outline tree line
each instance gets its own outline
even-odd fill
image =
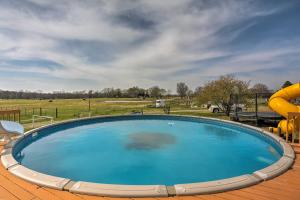
[[[0,99],[74,99],[83,98],[81,99],[90,98],[139,98],[137,97],[144,98],[150,97],[157,98],[161,98],[165,96],[171,96],[171,91],[156,86],[146,89],[135,86],[127,89],[111,88],[105,88],[99,91],[87,90],[70,92],[60,91],[50,92],[34,91],[36,92],[30,91],[18,91],[0,90]]]
[[[221,76],[218,79],[210,81],[201,86],[197,87],[193,92],[186,83],[182,82],[177,83],[177,87],[176,89],[177,95],[172,94],[170,90],[165,89],[158,86],[154,86],[146,89],[135,86],[127,89],[113,88],[105,88],[99,91],[87,90],[71,92],[60,91],[52,92],[47,92],[45,93],[41,91],[16,91],[0,90],[0,99],[76,99],[83,98],[81,99],[90,98],[149,98],[147,97],[156,98],[162,98],[168,96],[178,96],[188,101],[192,98],[197,98],[199,102],[204,103],[208,101],[212,101],[216,103],[223,103],[227,105],[229,101],[231,101],[232,94],[237,93],[242,94],[245,98],[249,94],[256,94],[254,93],[264,94],[273,92],[264,84],[259,82],[250,88],[250,82],[240,80],[231,75],[227,75]],[[292,85],[292,82],[286,81],[282,86],[282,88]]]

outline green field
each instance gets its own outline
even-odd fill
[[[149,99],[144,100],[140,99],[126,98],[95,98],[90,100],[90,111],[89,108],[89,99],[65,99],[43,100],[26,100],[22,99],[12,100],[0,100],[0,109],[4,110],[7,109],[21,109],[21,123],[25,126],[26,130],[32,129],[32,115],[50,116],[54,118],[54,121],[60,121],[70,119],[85,117],[89,116],[89,112],[91,116],[110,115],[130,114],[134,111],[142,111],[146,114],[164,114],[164,110],[161,108],[155,108],[154,105],[155,99]],[[224,114],[217,114],[209,113],[207,109],[193,108],[189,107],[179,98],[173,98],[171,99],[167,99],[166,104],[170,106],[171,110],[171,114],[189,115],[206,116],[210,117],[227,118]],[[43,119],[39,119],[35,126],[36,127],[49,123],[49,120]]]

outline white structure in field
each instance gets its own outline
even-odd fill
[[[42,119],[46,119],[50,120],[50,123],[53,124],[53,117],[49,116],[44,116],[36,115],[32,115],[32,128],[34,128],[35,122],[37,122],[36,118],[37,119],[40,119],[38,118]]]
[[[159,100],[156,100],[155,107],[158,108],[166,106],[165,105],[165,100],[161,99],[157,99]]]

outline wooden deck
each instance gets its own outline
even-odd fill
[[[236,200],[300,200],[300,160],[298,153],[293,168],[282,175],[276,178],[248,188],[221,193],[209,195],[185,196],[180,196],[164,198],[144,198],[144,200],[157,200],[161,199],[168,200]],[[74,194],[64,191],[60,191],[43,187],[41,187],[31,184],[12,175],[0,165],[0,200],[50,200],[98,200],[121,199],[119,198],[100,197]],[[2,146],[0,146],[0,150],[2,150]]]

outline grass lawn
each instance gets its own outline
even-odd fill
[[[26,99],[8,100],[0,99],[0,109],[21,109],[21,123],[25,126],[26,130],[32,129],[32,115],[42,115],[54,117],[54,121],[59,121],[76,118],[85,117],[89,115],[89,99],[55,99],[51,101],[49,100],[24,100]],[[131,98],[132,99],[124,98],[94,98],[90,100],[90,111],[92,116],[107,115],[114,115],[129,114],[133,111],[142,111],[146,114],[164,114],[163,108],[153,108],[155,99],[149,99],[144,100]],[[171,114],[213,117],[228,119],[228,117],[221,113],[219,114],[209,113],[207,109],[193,108],[188,106],[178,98],[171,99],[167,99],[167,105],[170,105],[171,109]],[[49,123],[49,120],[41,119],[34,126],[37,127]],[[56,115],[56,108],[57,110],[57,118]]]

